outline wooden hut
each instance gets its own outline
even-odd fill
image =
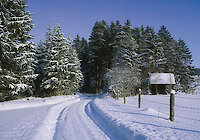
[[[172,89],[175,84],[175,81],[174,74],[170,73],[151,73],[150,76],[150,86],[151,92],[153,95],[160,94],[166,94]],[[168,91],[167,89],[168,87]]]

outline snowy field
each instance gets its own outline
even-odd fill
[[[107,139],[120,140],[137,139],[141,140],[146,139],[184,139],[189,140],[187,139],[195,140],[200,139],[200,95],[195,95],[175,94],[175,122],[171,122],[169,119],[169,95],[141,95],[141,108],[137,108],[138,101],[137,96],[127,98],[127,104],[123,104],[123,100],[121,99],[117,101],[109,97],[100,95],[99,96],[81,95],[60,96],[45,98],[31,98],[0,103],[0,140],[58,140],[73,140],[88,139],[86,140],[94,139],[103,140]]]
[[[94,105],[99,109],[98,112],[107,120],[109,120],[109,123],[113,126],[109,129],[114,131],[112,133],[119,132],[115,134],[117,134],[123,139],[129,139],[133,138],[158,140],[163,139],[181,139],[190,140],[188,139],[195,140],[200,139],[200,95],[195,95],[175,94],[175,122],[171,122],[169,119],[169,95],[142,95],[141,98],[142,99],[141,104],[141,109],[138,108],[138,100],[137,96],[135,97],[131,97],[127,98],[127,104],[123,105],[123,98],[118,101],[109,98],[105,99],[98,99],[94,100]],[[104,114],[100,113],[103,112]]]

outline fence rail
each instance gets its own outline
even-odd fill
[[[173,105],[176,107],[189,109],[195,110],[199,110],[200,112],[200,108],[197,108],[185,106],[177,105]]]
[[[195,121],[199,121],[200,123],[200,120],[191,118],[179,116],[180,115],[174,115],[177,117],[188,120]]]
[[[169,106],[170,108],[170,104],[164,103],[159,102],[147,99],[143,99],[141,95],[140,96],[140,100],[138,100],[138,102],[140,101],[144,101],[153,103],[162,105]],[[188,109],[191,110],[195,110],[195,112],[198,111],[200,111],[200,108],[193,107],[187,106],[185,106],[174,104],[174,107],[187,109],[188,111]],[[198,119],[191,118],[187,117],[180,116],[175,114],[174,116],[179,118],[186,119],[192,121],[196,121],[200,122],[200,120]],[[199,100],[200,102],[200,98],[196,98],[188,97],[175,96],[175,98],[181,98],[189,100]],[[159,113],[164,113],[162,114],[170,115],[170,113],[162,112],[159,110]],[[166,97],[171,98],[168,96],[163,96],[161,97]],[[139,104],[143,105],[140,103],[139,103]]]
[[[144,99],[140,99],[143,101],[152,102],[153,103],[165,105],[169,106],[171,104],[162,103],[150,100]]]
[[[200,98],[195,98],[187,97],[175,96],[175,98],[180,98],[187,99],[196,100],[200,100]]]

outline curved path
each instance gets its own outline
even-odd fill
[[[57,120],[56,128],[53,139],[56,140],[82,140],[80,139],[85,140],[104,140],[109,139],[107,135],[99,128],[87,114],[85,110],[85,108],[92,99],[91,98],[89,99],[83,99],[78,102],[64,108],[60,114],[60,115]]]

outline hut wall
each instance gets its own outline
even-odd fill
[[[156,84],[158,85],[154,84],[152,85],[151,86],[151,92],[153,95],[160,94],[167,94],[166,87],[168,85],[160,84]]]

